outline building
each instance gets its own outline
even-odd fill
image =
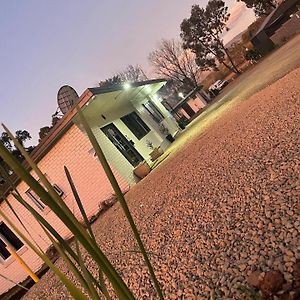
[[[190,121],[200,114],[202,110],[207,104],[208,95],[203,95],[204,92],[200,89],[202,88],[197,87],[185,96],[182,99],[182,100],[177,103],[171,110],[174,116],[178,121],[182,119],[183,118],[189,121]]]
[[[257,32],[251,40],[252,43],[259,52],[263,55],[273,50],[275,46],[279,46],[283,44],[288,38],[300,31],[300,0],[285,0],[279,4],[277,8],[270,14],[266,18]]]
[[[105,88],[90,88],[83,93],[78,102],[110,164],[123,191],[128,190],[137,180],[133,174],[133,170],[140,162],[150,160],[151,149],[147,146],[149,142],[156,146],[166,149],[170,143],[166,137],[167,133],[173,136],[179,131],[176,121],[164,107],[155,93],[165,84],[165,80],[149,80],[149,81],[133,83],[129,86],[117,85]],[[67,166],[73,178],[88,216],[90,218],[98,212],[103,202],[113,196],[113,191],[85,133],[78,120],[75,108],[71,108],[32,153],[33,158],[57,191],[63,198],[69,207],[74,207],[74,214],[80,219],[80,212],[75,207],[73,196],[62,167]],[[37,271],[43,264],[42,260],[0,219],[0,274],[15,282],[22,282],[27,276],[7,250],[6,246],[7,242],[11,243],[21,257],[33,271]],[[26,183],[16,178],[15,183],[19,192],[25,200],[34,205],[65,239],[71,238],[71,233],[55,215],[27,185]],[[8,188],[5,193],[7,198],[30,231],[34,239],[45,252],[50,247],[51,243],[30,213],[9,194]],[[14,216],[2,198],[0,208],[8,217],[12,219],[21,231],[28,236],[26,232]],[[0,277],[0,295],[13,287],[12,283]],[[163,123],[164,131],[160,130]]]

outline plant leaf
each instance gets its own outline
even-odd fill
[[[82,124],[96,153],[107,176],[111,184],[123,210],[132,230],[134,236],[142,254],[145,262],[147,266],[158,295],[161,300],[164,300],[163,294],[158,281],[155,274],[150,260],[147,254],[147,252],[141,239],[139,232],[131,214],[130,211],[120,187],[113,173],[103,152],[92,131],[92,130],[78,105],[76,107],[80,121]]]

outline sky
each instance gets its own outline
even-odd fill
[[[192,4],[207,5],[207,0],[186,0],[182,1],[166,0],[139,1],[133,0],[53,0],[49,1],[33,0],[20,1],[16,0],[2,0],[0,4],[0,36],[1,40],[0,57],[0,122],[4,123],[12,130],[25,129],[29,131],[33,138],[33,144],[37,142],[39,128],[51,124],[51,115],[55,112],[57,105],[56,94],[61,85],[67,84],[73,86],[80,95],[86,88],[96,86],[99,81],[107,78],[120,71],[130,64],[143,66],[146,71],[149,66],[147,60],[149,53],[156,48],[159,41],[163,38],[168,39],[179,38],[180,24],[184,18],[188,17]],[[229,22],[231,29],[223,39],[230,39],[243,30],[254,20],[253,12],[246,9],[241,3],[237,3],[233,0],[227,0],[232,16]]]

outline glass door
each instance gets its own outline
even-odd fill
[[[125,136],[119,131],[115,125],[111,123],[111,124],[108,125],[100,129],[104,132],[104,133],[114,145],[122,154],[133,166],[137,166],[138,164],[144,160],[143,158],[135,148],[132,142],[127,140]]]

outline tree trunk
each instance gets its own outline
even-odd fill
[[[276,5],[272,2],[274,1],[270,0],[266,2],[273,8],[276,8]]]
[[[236,74],[240,75],[241,73],[233,61],[233,60],[229,54],[228,50],[227,49],[223,44],[222,46],[223,48],[225,53],[226,53],[227,56],[231,64],[233,69]]]
[[[219,62],[223,64],[226,68],[235,73],[237,73],[235,69],[231,66],[226,63],[224,63],[226,62],[222,60],[221,62],[219,59]]]

